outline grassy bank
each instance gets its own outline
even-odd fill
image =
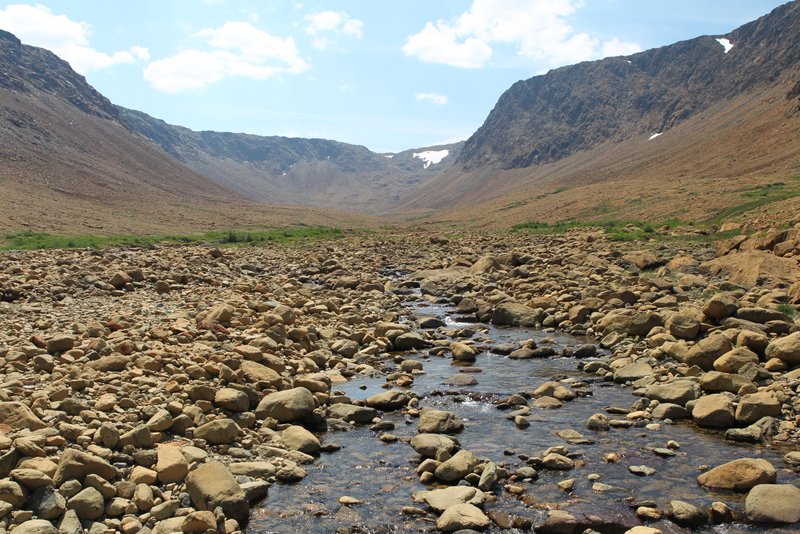
[[[133,246],[145,246],[157,244],[216,244],[224,246],[243,246],[270,243],[291,243],[339,237],[342,233],[341,229],[328,227],[293,227],[280,229],[211,231],[199,234],[177,235],[83,235],[65,236],[34,232],[22,232],[5,234],[0,239],[0,250],[23,250],[118,247]]]

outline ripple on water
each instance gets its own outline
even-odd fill
[[[579,453],[580,468],[567,472],[542,471],[537,481],[518,482],[528,493],[527,506],[497,487],[498,501],[485,506],[487,510],[496,510],[541,520],[552,503],[558,503],[573,513],[630,519],[633,510],[627,501],[654,500],[661,509],[674,499],[706,505],[718,499],[741,510],[743,495],[710,493],[695,484],[700,464],[717,465],[738,457],[764,457],[779,469],[779,482],[799,483],[797,474],[783,468],[782,451],[725,441],[721,432],[698,429],[691,424],[663,425],[661,431],[637,427],[598,433],[585,429],[588,417],[610,406],[631,406],[635,401],[630,389],[606,383],[577,371],[575,359],[558,357],[521,361],[483,352],[473,365],[481,369],[475,386],[452,388],[441,382],[458,371],[448,358],[418,354],[413,357],[424,362],[425,374],[416,377],[413,391],[421,397],[420,406],[451,410],[466,419],[464,431],[457,436],[463,447],[496,462],[506,462],[512,471],[526,464],[519,455],[533,456],[554,445],[566,445],[571,452]],[[304,480],[292,486],[273,485],[266,501],[255,512],[249,528],[250,532],[328,532],[355,527],[351,532],[417,532],[432,529],[431,521],[402,515],[403,506],[413,506],[411,493],[428,488],[417,481],[413,450],[403,441],[387,444],[376,439],[377,433],[362,427],[346,432],[328,432],[322,439],[342,444],[342,450],[321,456]],[[519,430],[490,400],[521,392],[529,392],[554,376],[571,377],[590,382],[591,395],[565,403],[561,409],[531,411],[529,428]],[[586,339],[522,328],[500,328],[448,320],[447,328],[485,328],[484,336],[498,343],[551,339],[557,346],[585,344]],[[363,399],[383,390],[384,379],[359,377],[337,388],[354,399]],[[769,528],[736,524],[706,528],[706,532],[725,534],[740,532],[794,532],[794,528]],[[396,424],[392,433],[405,439],[415,434],[416,420],[409,423],[402,414],[389,414],[385,417]],[[590,445],[568,445],[555,434],[563,429],[574,429],[595,441]],[[674,457],[658,457],[652,449],[665,446],[670,439],[681,444]],[[446,306],[411,306],[421,315],[447,316]],[[588,474],[599,474],[599,481],[616,489],[601,493],[594,492]],[[627,469],[634,465],[645,465],[657,471],[651,476],[636,476]],[[577,479],[570,495],[558,488],[557,483],[567,478]],[[653,523],[664,532],[686,532],[668,521]],[[363,502],[352,507],[339,505],[338,499],[345,494]],[[609,464],[602,458],[609,452],[619,453],[620,461]],[[458,395],[436,395],[432,394],[455,389]]]

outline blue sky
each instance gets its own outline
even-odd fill
[[[142,0],[136,1],[44,0],[36,3],[0,2],[0,27],[17,35],[25,43],[50,49],[71,63],[89,82],[113,102],[192,129],[333,139],[366,146],[378,152],[393,152],[465,139],[479,127],[504,90],[515,82],[560,66],[608,55],[623,55],[702,35],[721,35],[766,13],[783,2],[775,0],[399,0],[343,0],[338,2],[241,0]]]

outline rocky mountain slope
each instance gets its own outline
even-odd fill
[[[365,212],[378,212],[386,209],[399,199],[400,195],[439,176],[459,154],[462,143],[411,150],[396,154],[376,154],[365,147],[322,139],[293,138],[210,131],[197,132],[186,128],[172,125],[141,112],[118,107],[117,111],[125,124],[151,140],[179,161],[218,184],[247,198],[284,204],[305,204],[348,209]],[[431,165],[419,155],[446,150],[446,157]]]
[[[508,181],[509,171],[527,170],[535,174],[543,165],[556,164],[574,155],[619,144],[639,143],[669,132],[702,112],[721,111],[741,95],[765,93],[779,87],[774,105],[791,109],[800,91],[800,49],[795,41],[800,32],[800,3],[794,2],[777,8],[771,13],[722,36],[706,36],[624,57],[617,57],[565,67],[516,83],[502,95],[482,126],[466,143],[460,157],[441,180],[413,194],[405,207],[444,207],[516,190]],[[593,169],[583,167],[583,177]]]

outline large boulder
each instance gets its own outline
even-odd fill
[[[157,449],[157,457],[156,470],[158,478],[162,483],[178,483],[182,482],[188,474],[189,469],[187,459],[183,454],[180,447],[172,444],[160,444]]]
[[[257,407],[255,412],[256,416],[262,419],[269,417],[274,419],[281,423],[291,422],[307,418],[311,415],[315,407],[315,403],[313,395],[309,390],[303,387],[298,387],[287,390],[277,392],[266,395],[260,402]]]
[[[237,482],[234,476],[226,466],[218,461],[211,461],[201,465],[191,472],[186,479],[186,488],[196,509],[206,511],[213,511],[217,506],[221,507],[226,517],[234,519],[243,527],[248,523],[250,508],[246,495]]]
[[[237,424],[233,420],[226,418],[220,418],[205,423],[195,429],[193,437],[198,439],[202,439],[213,445],[228,444],[232,443],[239,437],[241,430]]]
[[[406,406],[410,400],[410,396],[405,392],[397,389],[393,389],[384,392],[378,393],[369,397],[365,400],[365,404],[369,407],[384,411],[392,411]]]
[[[766,416],[778,416],[781,412],[781,404],[772,391],[760,391],[755,393],[744,395],[740,398],[736,411],[736,421],[741,424],[751,424]]]
[[[753,487],[748,494],[745,501],[745,513],[748,519],[755,523],[795,523],[800,522],[800,488],[790,484],[761,484]]]
[[[614,332],[624,334],[631,336],[646,336],[653,328],[663,325],[663,319],[658,313],[649,311],[636,311],[628,309],[613,310],[600,320],[598,326],[606,334]]]
[[[736,393],[744,386],[753,383],[742,375],[722,372],[718,371],[709,371],[702,375],[700,382],[700,386],[702,390],[710,392],[727,392]]]
[[[701,321],[696,312],[685,310],[673,314],[667,321],[666,325],[672,335],[677,338],[689,340],[693,340],[697,337],[701,325]]]
[[[451,412],[442,410],[429,409],[422,412],[418,425],[418,433],[446,434],[452,434],[460,432],[464,426],[460,418]]]
[[[713,369],[714,362],[720,357],[732,349],[731,343],[725,336],[717,334],[708,337],[699,341],[684,355],[675,355],[678,360],[690,366],[695,365],[706,371]]]
[[[440,451],[444,451],[450,454],[458,450],[459,446],[456,440],[446,435],[429,433],[416,434],[411,440],[410,444],[417,453],[426,458],[435,458],[439,455]]]
[[[645,390],[645,396],[650,399],[665,403],[678,404],[676,405],[685,406],[687,402],[697,399],[701,396],[701,391],[700,387],[696,382],[689,380],[674,380],[670,382],[662,384],[656,384],[649,386]]]
[[[800,365],[800,331],[784,337],[776,339],[770,342],[765,351],[765,355],[768,359],[773,358],[779,359],[791,366]]]
[[[493,311],[491,321],[494,325],[517,326],[533,326],[541,321],[544,317],[542,310],[532,308],[524,304],[513,302],[505,302],[497,305]]]
[[[16,430],[38,430],[46,427],[45,423],[40,420],[28,407],[20,402],[0,402],[0,421]]]
[[[695,403],[692,410],[692,416],[699,426],[726,428],[732,426],[735,421],[733,404],[731,400],[727,395],[721,394],[714,394],[701,397]]]
[[[728,293],[718,293],[709,298],[704,305],[703,310],[704,314],[711,319],[717,321],[734,315],[739,307],[738,299],[734,296]]]
[[[700,265],[701,272],[725,278],[738,285],[749,288],[758,285],[777,285],[782,284],[789,285],[800,279],[800,269],[793,258],[780,257],[768,252],[755,250],[745,252],[730,254],[705,262]]]
[[[444,482],[454,483],[459,481],[471,472],[479,462],[473,453],[467,450],[461,450],[449,459],[444,462],[437,467],[434,473],[436,478]]]
[[[343,403],[332,404],[328,409],[328,416],[334,418],[357,424],[370,424],[375,418],[379,417],[379,413],[376,409],[366,406],[361,406]]]
[[[635,381],[653,374],[653,367],[644,361],[638,361],[626,365],[614,371],[613,376],[614,381],[617,382],[622,383],[630,381]]]
[[[739,491],[746,491],[760,484],[772,484],[776,482],[777,473],[774,467],[766,459],[742,458],[725,463],[698,476],[697,481],[702,486],[712,489]]]
[[[272,387],[279,387],[282,381],[280,376],[275,370],[271,368],[251,360],[243,360],[240,364],[240,370],[244,378],[251,383],[265,383]]]
[[[438,530],[444,532],[452,532],[464,530],[476,530],[480,531],[485,530],[490,526],[491,522],[487,516],[478,508],[471,504],[457,504],[447,509],[438,519],[436,525]]]
[[[321,446],[318,438],[312,433],[303,427],[296,425],[292,425],[281,432],[281,440],[288,449],[302,452],[307,454],[314,455],[318,454]]]
[[[53,477],[54,485],[59,486],[64,482],[72,479],[83,480],[86,475],[91,474],[95,474],[106,480],[110,481],[115,477],[117,472],[116,468],[103,459],[95,455],[74,449],[68,449],[63,452],[59,461],[57,469]]]
[[[741,367],[749,363],[759,364],[759,356],[746,346],[739,346],[725,353],[713,362],[713,368],[717,371],[728,373],[737,373]]]
[[[475,505],[482,504],[485,500],[486,496],[482,491],[470,486],[453,486],[445,488],[418,492],[414,494],[415,500],[421,500],[426,502],[435,512],[440,513],[454,505],[467,503]]]

